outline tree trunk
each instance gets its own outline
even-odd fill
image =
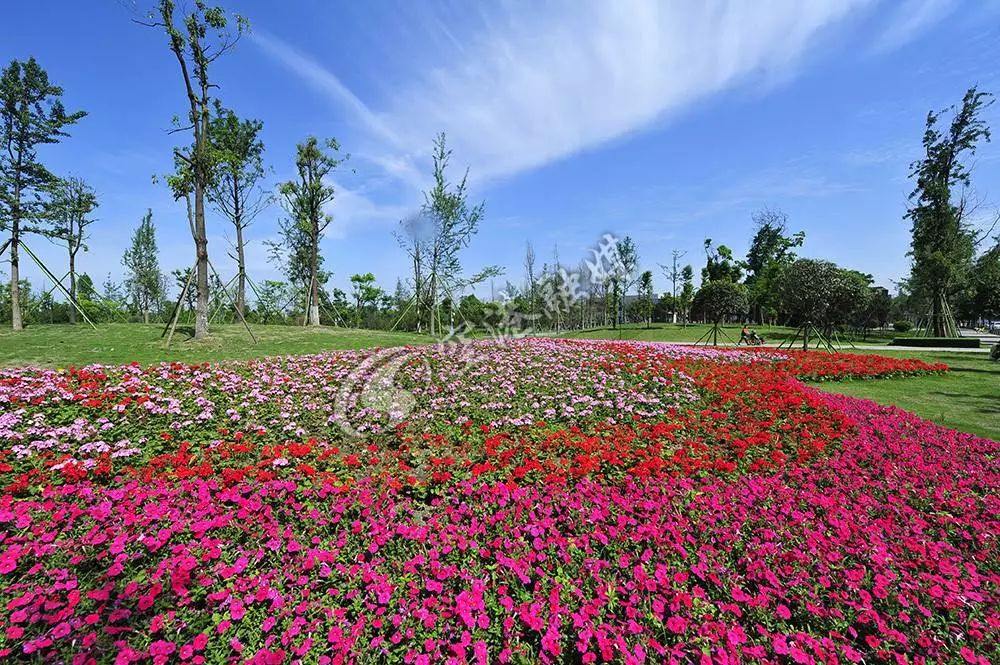
[[[77,319],[76,304],[78,303],[75,267],[75,255],[73,251],[69,251],[69,270],[70,286],[69,291],[72,302],[70,303],[69,314],[69,320],[70,324],[77,324]]]
[[[940,291],[936,291],[932,301],[932,316],[934,337],[948,337],[946,328],[944,299],[944,293]]]
[[[315,224],[313,226],[311,259],[310,264],[310,300],[308,314],[308,324],[311,326],[320,326],[319,302],[318,297],[319,293],[318,280],[318,237]]]
[[[19,331],[23,330],[23,326],[20,299],[19,276],[19,258],[18,254],[19,236],[19,220],[15,215],[12,225],[12,233],[10,246],[11,294],[11,305],[12,327],[13,331]]]
[[[242,224],[239,220],[236,224],[236,236],[237,252],[238,272],[236,302],[236,308],[240,317],[245,316],[245,298],[246,280],[245,255],[242,231]]]
[[[437,276],[438,254],[437,248],[435,248],[431,264],[430,286],[429,299],[429,311],[430,315],[429,328],[430,335],[433,336],[436,334],[437,295]]]
[[[204,192],[202,187],[196,183],[194,195],[195,199],[194,222],[196,253],[196,266],[197,294],[194,339],[199,340],[208,336],[208,324],[209,292],[207,237],[206,233],[204,202]]]

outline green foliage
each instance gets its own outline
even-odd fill
[[[871,287],[871,276],[857,271],[843,269],[828,261],[809,259],[798,259],[784,269],[781,273],[778,289],[782,312],[796,325],[808,322],[830,326],[844,324],[856,320],[867,311],[873,295]]]
[[[647,270],[640,275],[639,282],[639,297],[637,302],[640,304],[640,312],[642,319],[646,321],[647,325],[650,325],[653,315],[654,305],[653,300],[654,296],[653,289],[653,271]]]
[[[306,141],[297,145],[296,165],[297,179],[283,182],[279,188],[280,196],[288,217],[279,223],[280,242],[269,244],[272,262],[280,266],[290,282],[308,287],[314,279],[319,284],[325,283],[329,276],[322,271],[323,258],[319,253],[319,244],[326,229],[332,221],[332,216],[325,209],[334,200],[335,188],[323,180],[346,159],[337,156],[340,149],[338,142],[332,138],[321,142],[315,137],[308,137]]]
[[[780,302],[778,287],[782,270],[796,259],[794,248],[801,247],[804,241],[804,232],[800,231],[791,235],[787,235],[787,216],[783,211],[764,208],[753,215],[755,230],[745,264],[747,274],[745,282],[749,289],[754,318],[763,321],[765,317],[774,318],[777,314]]]
[[[863,323],[883,328],[888,324],[892,303],[892,299],[887,289],[880,287],[872,287],[868,315],[867,319]]]
[[[723,244],[713,248],[713,240],[707,237],[704,242],[704,247],[706,255],[706,265],[703,269],[701,275],[703,283],[714,281],[728,281],[736,284],[742,279],[743,271],[741,263],[735,259],[732,250]]]
[[[63,90],[49,81],[47,74],[32,57],[24,63],[14,59],[0,74],[0,232],[9,230],[10,284],[10,301],[12,328],[20,331],[23,322],[19,284],[19,245],[23,233],[35,233],[52,237],[54,232],[50,225],[48,196],[57,178],[37,159],[37,146],[57,143],[69,134],[64,129],[86,115],[83,111],[67,113],[61,101]]]
[[[954,329],[953,321],[949,323],[946,302],[964,283],[971,269],[976,238],[966,219],[970,207],[964,193],[971,185],[971,168],[968,162],[975,153],[979,143],[990,141],[990,130],[981,115],[993,101],[992,96],[973,87],[965,94],[960,108],[950,107],[953,115],[948,129],[942,130],[937,126],[944,112],[929,112],[923,139],[924,157],[911,165],[910,177],[915,180],[915,187],[910,196],[911,205],[905,216],[911,221],[911,248],[909,254],[913,260],[909,285],[932,303],[932,325],[937,336],[944,336]],[[956,199],[952,192],[957,189],[960,193]]]
[[[74,256],[79,249],[88,250],[85,244],[86,236],[86,228],[98,220],[90,216],[98,206],[96,191],[78,176],[65,179],[57,178],[50,186],[51,197],[46,212],[46,217],[53,223],[52,236],[66,243],[69,252]]]
[[[216,100],[214,108],[215,112],[209,124],[208,139],[212,155],[213,174],[207,190],[208,199],[218,209],[220,213],[241,231],[271,201],[258,186],[265,175],[263,161],[264,144],[259,136],[264,124],[258,120],[243,120]]]
[[[718,323],[729,317],[736,317],[745,315],[748,309],[748,298],[746,286],[725,280],[709,281],[702,285],[694,297],[692,305],[692,314],[711,322]]]
[[[970,276],[969,284],[971,296],[971,313],[970,319],[985,319],[996,320],[1000,319],[1000,237],[991,249],[990,249],[977,258]]]
[[[98,296],[93,280],[87,273],[82,273],[79,277],[77,283],[77,297],[92,300],[96,299]]]
[[[373,273],[369,272],[364,274],[355,274],[350,277],[352,289],[352,297],[354,301],[355,327],[361,327],[366,309],[371,308],[376,308],[384,295],[384,291],[375,284],[375,277]]]
[[[23,232],[47,231],[35,225],[36,221],[46,219],[47,195],[57,178],[37,159],[37,146],[57,143],[68,134],[65,129],[87,115],[83,110],[67,114],[61,99],[64,90],[50,82],[47,74],[32,57],[25,62],[14,60],[0,73],[0,231],[16,227],[23,219],[31,225],[19,230]]]
[[[912,321],[904,319],[902,320],[898,320],[893,323],[893,327],[896,332],[908,332],[913,329],[914,325]]]
[[[834,276],[834,282],[829,294],[830,298],[826,315],[821,321],[828,325],[834,325],[852,323],[864,324],[873,295],[871,284],[873,280],[871,275],[853,270],[838,268]]]
[[[921,347],[939,347],[962,348],[979,348],[981,343],[978,337],[897,337],[891,343],[891,345],[898,346]]]
[[[148,210],[133,234],[130,247],[125,251],[122,262],[126,270],[126,280],[125,285],[130,305],[133,311],[142,315],[144,322],[148,322],[149,314],[159,309],[165,292],[165,279],[159,267],[155,228],[152,218],[152,211]]]
[[[427,271],[429,327],[432,336],[437,328],[437,319],[435,311],[440,303],[440,293],[448,294],[462,286],[461,281],[462,268],[459,256],[460,250],[468,245],[485,216],[485,202],[470,207],[467,190],[467,171],[457,184],[452,185],[447,178],[447,169],[453,152],[447,146],[445,133],[441,133],[435,138],[433,148],[433,186],[425,195],[425,200],[421,210],[423,221],[420,229],[411,234],[410,242],[421,245],[427,260]]]
[[[691,306],[694,297],[693,272],[693,267],[689,264],[684,267],[682,271],[682,288],[678,298],[678,305],[685,319],[687,318],[687,312]]]
[[[992,346],[990,353],[991,360],[996,361],[1000,361],[1000,341]]]

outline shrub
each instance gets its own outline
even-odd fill
[[[957,338],[945,337],[897,337],[891,343],[892,345],[918,347],[940,347],[963,348],[980,348],[980,338],[972,337],[961,337]]]
[[[991,350],[990,354],[990,358],[995,361],[1000,361],[1000,341],[999,343],[994,344]]]
[[[893,323],[893,327],[896,332],[909,332],[913,327],[913,322],[908,320],[898,320]]]

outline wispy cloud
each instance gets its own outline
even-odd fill
[[[287,43],[271,36],[267,32],[255,31],[252,39],[265,53],[291,70],[309,85],[329,98],[334,104],[347,108],[366,130],[378,138],[391,144],[398,144],[398,138],[378,115],[374,113],[355,95],[343,84],[337,76]]]
[[[403,54],[427,60],[419,72],[402,81],[377,111],[354,95],[332,71],[274,37],[260,34],[254,40],[265,52],[344,109],[349,109],[377,145],[373,153],[402,174],[412,178],[415,160],[426,154],[431,136],[445,130],[462,163],[471,164],[473,177],[484,179],[507,176],[535,168],[644,129],[670,115],[680,114],[702,99],[756,77],[772,77],[792,72],[816,36],[868,3],[863,0],[841,0],[673,3],[640,0],[531,4],[516,12],[510,4],[493,5],[476,22],[478,29],[437,42],[431,53]]]
[[[910,42],[922,33],[948,16],[955,10],[958,4],[956,0],[907,0],[898,4],[895,9],[890,15],[885,29],[875,42],[872,48],[873,53],[886,52],[900,47]]]

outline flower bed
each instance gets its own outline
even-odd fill
[[[871,377],[944,370],[918,361],[795,352],[706,350],[638,343],[527,340],[436,348],[344,353],[210,365],[0,371],[0,525],[0,656],[75,662],[350,661],[357,658],[412,663],[464,662],[865,661],[899,659],[987,663],[998,658],[998,443],[943,429],[901,411],[806,388],[797,378]]]

